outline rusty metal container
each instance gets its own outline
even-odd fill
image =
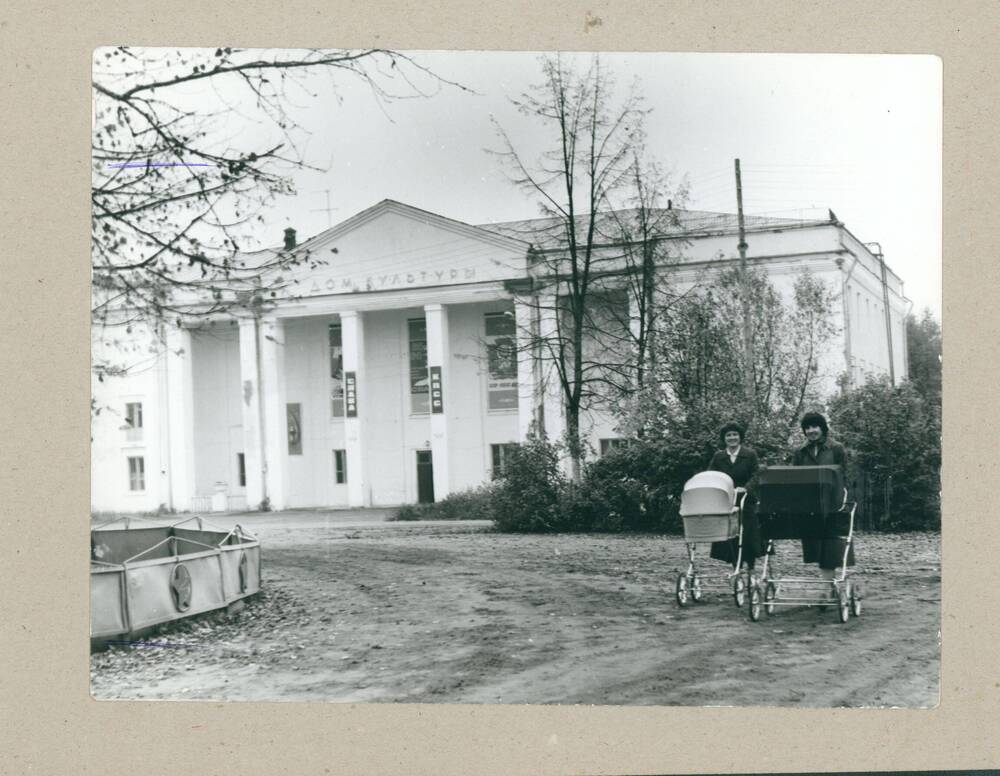
[[[134,634],[165,623],[224,607],[259,592],[261,583],[261,552],[259,540],[239,525],[228,531],[208,525],[198,516],[169,525],[133,518],[126,518],[95,526],[91,531],[91,644]]]

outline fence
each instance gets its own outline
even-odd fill
[[[892,477],[880,477],[868,472],[856,472],[848,481],[849,497],[858,504],[855,520],[856,527],[860,530],[880,530],[885,525],[890,524],[892,513]]]

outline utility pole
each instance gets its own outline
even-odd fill
[[[754,377],[753,373],[752,324],[750,309],[750,287],[747,263],[747,247],[743,212],[740,161],[738,158],[734,160],[735,168],[739,238],[738,248],[740,256],[741,299],[742,305],[742,340],[744,359],[743,379],[744,397],[748,414],[747,421],[751,419],[755,403]]]

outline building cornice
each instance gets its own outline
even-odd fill
[[[505,236],[459,221],[389,199],[386,199],[356,214],[337,225],[318,234],[296,247],[295,252],[311,252],[321,249],[329,243],[387,213],[393,213],[430,226],[510,251],[527,253],[529,246],[528,242]]]

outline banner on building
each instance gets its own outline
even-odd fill
[[[443,414],[443,384],[441,370],[441,366],[429,366],[431,412],[435,414]]]
[[[347,371],[343,373],[344,377],[344,388],[345,416],[349,418],[357,418],[357,396],[356,373],[353,371]]]

